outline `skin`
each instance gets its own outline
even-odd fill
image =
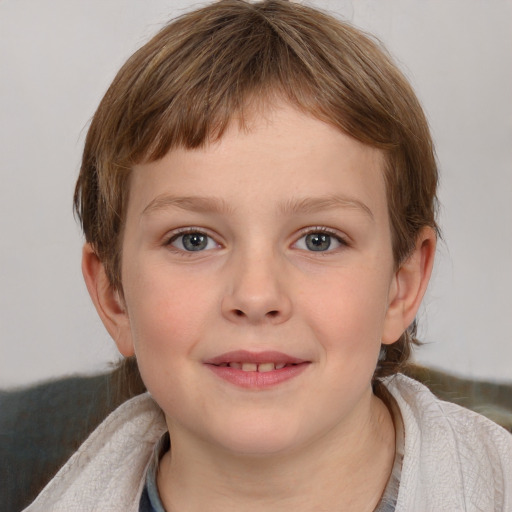
[[[162,457],[158,477],[159,491],[166,509],[180,511],[283,510],[285,506],[297,510],[373,510],[385,487],[394,459],[394,427],[386,406],[372,393],[371,382],[381,344],[395,342],[415,317],[430,275],[435,247],[435,235],[428,227],[421,232],[414,253],[397,269],[393,259],[381,152],[364,145],[332,127],[281,103],[254,115],[245,131],[234,122],[220,140],[196,150],[176,149],[157,162],[138,165],[133,170],[123,243],[122,271],[123,297],[110,287],[101,263],[90,246],[84,247],[83,270],[90,294],[104,323],[124,356],[136,354],[144,382],[165,414],[172,441],[172,452]],[[263,351],[276,350],[309,362],[305,370],[293,379],[265,389],[244,389],[220,378],[205,365],[205,360],[233,350]],[[209,236],[205,249],[186,251],[183,229]],[[332,243],[327,250],[313,251],[309,242],[320,232]]]

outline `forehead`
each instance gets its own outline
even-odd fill
[[[233,120],[221,138],[196,149],[175,148],[160,160],[134,166],[131,182],[129,209],[141,214],[159,205],[166,205],[166,196],[177,197],[207,196],[217,198],[230,209],[260,205],[263,209],[274,205],[286,210],[286,203],[303,201],[309,198],[346,198],[380,214],[386,206],[384,174],[384,156],[382,151],[363,144],[332,126],[301,112],[284,102],[255,111],[240,124],[237,119]]]

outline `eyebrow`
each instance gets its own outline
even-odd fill
[[[195,196],[186,196],[182,197],[165,194],[157,197],[150,202],[144,209],[141,214],[141,217],[150,213],[171,207],[178,208],[189,211],[204,213],[214,213],[225,214],[232,213],[233,210],[223,199],[211,197]]]
[[[327,195],[329,196],[313,197],[299,198],[288,201],[280,207],[282,215],[290,215],[302,213],[313,213],[324,210],[329,210],[339,208],[347,208],[359,210],[369,217],[373,222],[374,218],[373,211],[363,202],[358,199],[352,197],[339,195]]]
[[[337,195],[326,195],[328,196],[297,198],[287,201],[279,206],[279,210],[282,215],[289,215],[315,213],[324,210],[331,210],[339,207],[360,210],[373,221],[374,217],[373,212],[364,202],[352,197]],[[156,211],[163,210],[169,208],[177,208],[189,211],[204,213],[229,214],[234,212],[233,208],[226,203],[223,199],[219,198],[203,196],[186,196],[182,197],[165,194],[157,197],[148,204],[141,213],[141,217]]]

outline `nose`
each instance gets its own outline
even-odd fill
[[[287,288],[287,282],[284,269],[272,255],[253,254],[247,257],[240,257],[229,263],[229,277],[227,281],[228,285],[222,301],[222,315],[232,322],[240,324],[278,324],[287,321],[292,313],[292,303]]]

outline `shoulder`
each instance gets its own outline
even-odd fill
[[[481,415],[452,403],[439,400],[422,384],[402,375],[397,375],[386,380],[385,385],[398,403],[404,424],[405,436],[405,449],[401,485],[401,495],[423,496],[429,506],[428,510],[490,510],[512,510],[512,435],[504,429]]]
[[[404,420],[410,427],[415,426],[436,438],[444,436],[457,437],[460,444],[475,442],[480,445],[486,445],[488,440],[493,440],[492,446],[499,446],[505,448],[512,448],[512,435],[506,430],[487,418],[475,412],[456,404],[438,399],[426,386],[417,381],[400,374],[386,380],[386,386],[397,401]],[[505,454],[512,455],[505,450]]]
[[[26,512],[53,511],[121,510],[138,510],[138,501],[142,490],[145,472],[155,445],[166,430],[165,421],[159,408],[147,393],[127,401],[105,419],[43,490]]]

